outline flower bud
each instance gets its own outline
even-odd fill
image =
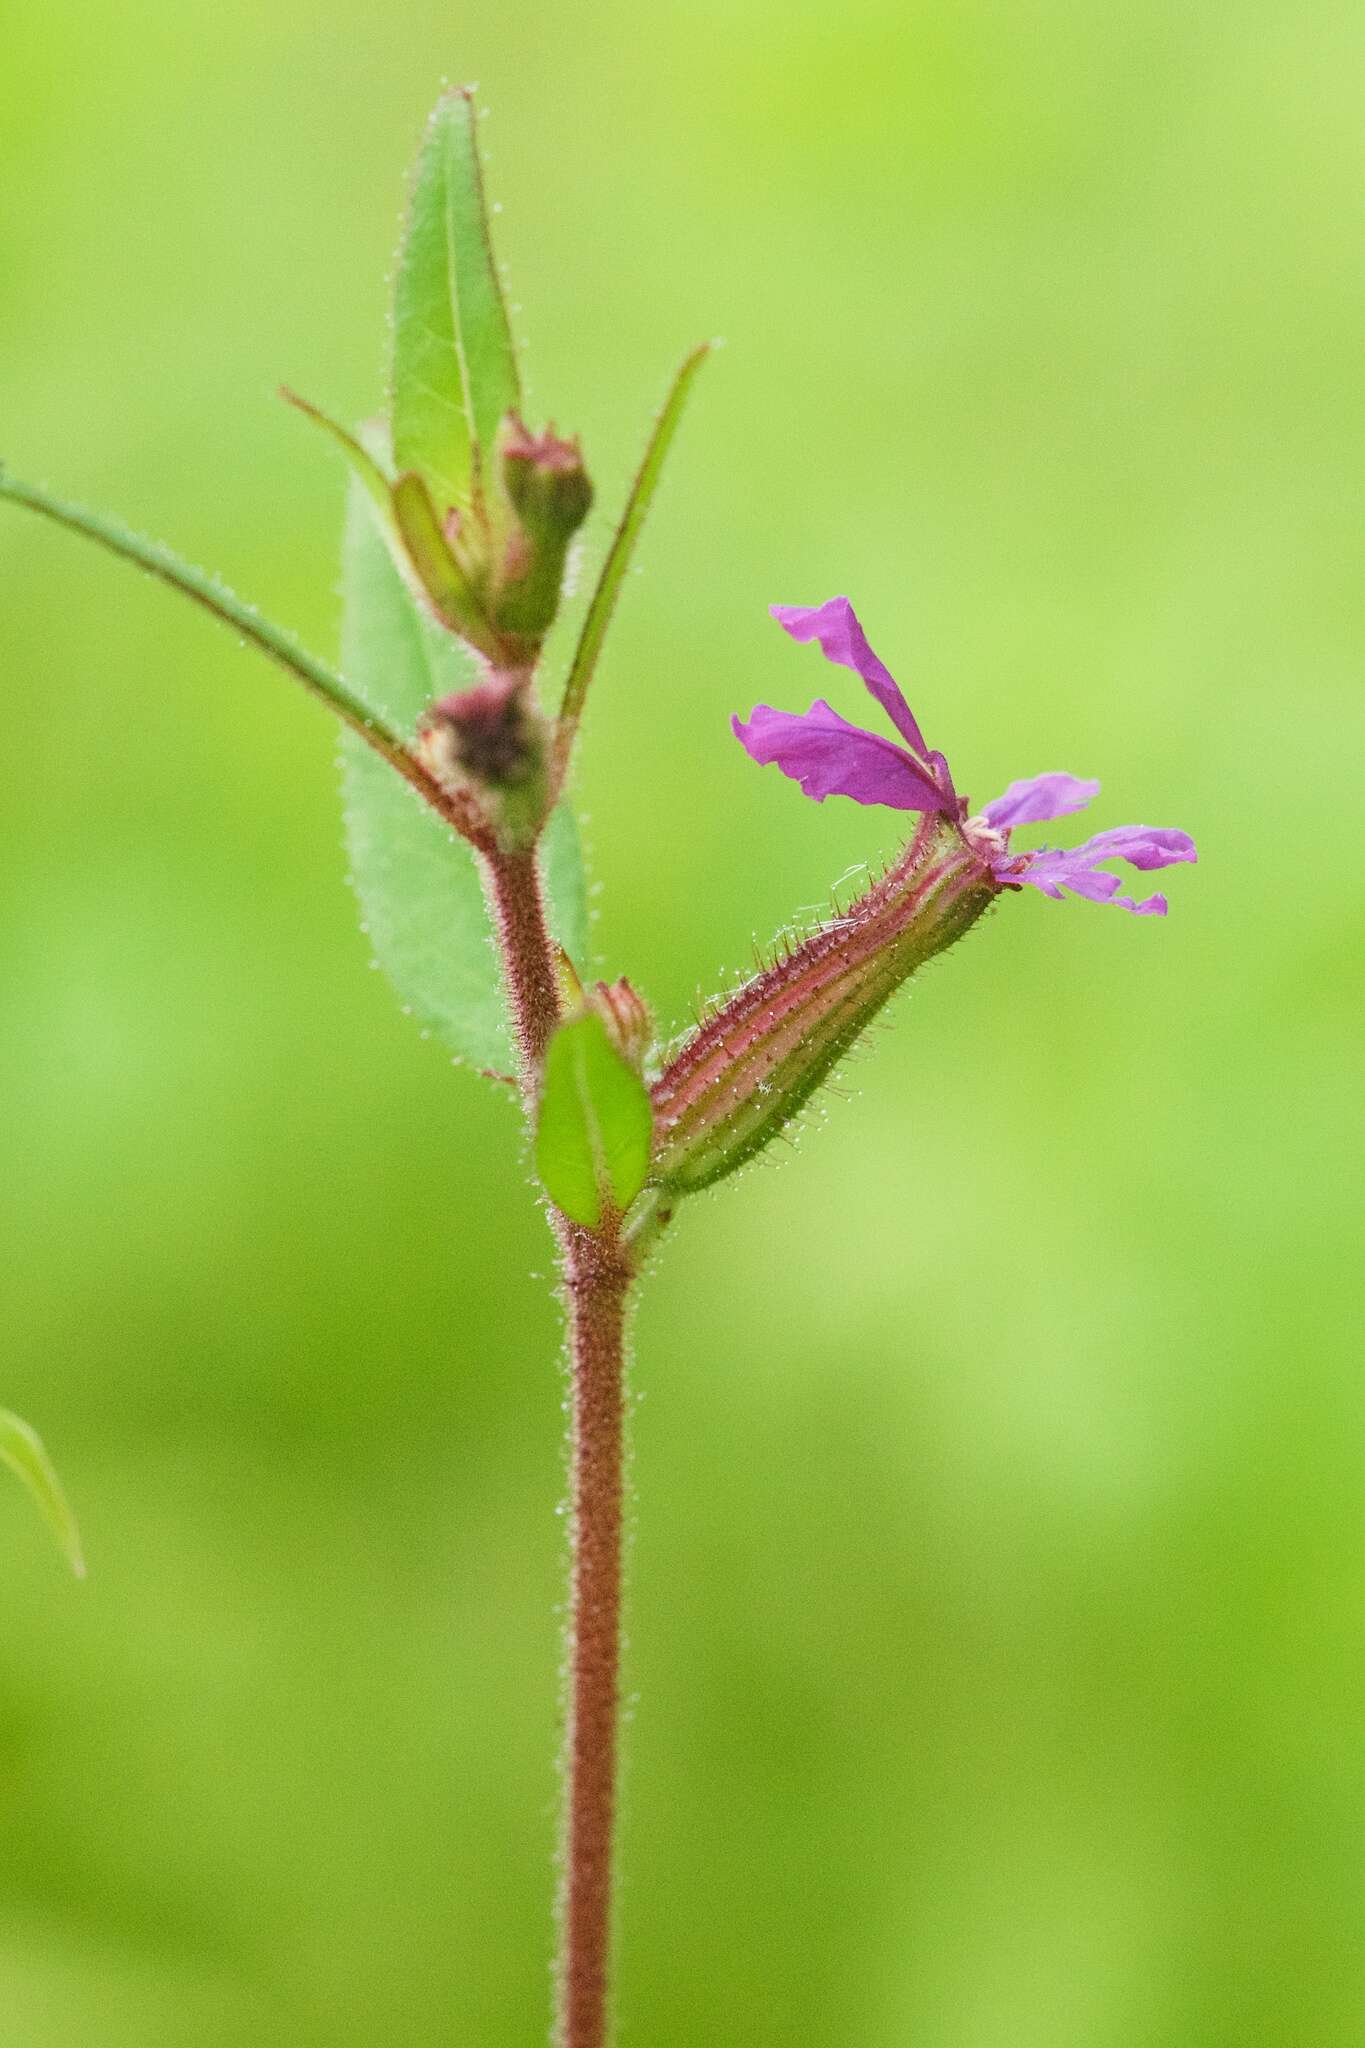
[[[569,542],[586,517],[593,496],[577,440],[560,439],[550,427],[540,437],[531,433],[516,413],[507,414],[499,431],[495,461],[507,513],[490,601],[491,614],[500,632],[538,646],[559,608]]]
[[[640,1073],[654,1038],[653,1018],[649,1008],[625,976],[610,984],[600,980],[586,988],[571,958],[562,946],[555,946],[555,968],[562,1010],[567,1018],[593,1011],[603,1020],[612,1047]]]
[[[586,1002],[602,1017],[615,1049],[638,1070],[642,1069],[645,1058],[653,1041],[653,1021],[649,1008],[627,978],[622,977],[611,984],[598,980],[586,994]]]
[[[508,849],[532,843],[546,807],[549,724],[534,698],[527,670],[495,671],[470,689],[446,696],[431,708],[417,737],[417,757],[444,788],[473,795],[502,845]]]
[[[654,1179],[670,1192],[685,1193],[717,1182],[763,1149],[794,1118],[896,989],[918,967],[962,935],[997,895],[989,869],[955,822],[933,813],[925,815],[910,846],[884,876],[844,913],[822,926],[743,987],[684,1044],[652,1090],[656,1121]]]

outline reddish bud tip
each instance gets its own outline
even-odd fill
[[[649,1008],[627,978],[622,976],[613,984],[597,981],[587,997],[590,1006],[603,1018],[616,1049],[638,1069],[642,1067],[646,1055],[653,1041],[653,1021]]]

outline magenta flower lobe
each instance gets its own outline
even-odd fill
[[[897,683],[871,647],[849,600],[841,595],[815,607],[771,606],[772,616],[796,641],[817,643],[828,660],[855,672],[898,732],[900,743],[852,724],[820,698],[803,715],[756,705],[748,721],[732,718],[734,733],[754,761],[776,765],[816,802],[838,794],[867,805],[944,815],[958,826],[999,889],[1029,886],[1058,901],[1070,894],[1142,915],[1166,915],[1167,900],[1159,893],[1139,902],[1119,893],[1122,881],[1105,864],[1119,859],[1143,871],[1197,859],[1194,841],[1181,830],[1140,826],[1113,827],[1073,848],[1012,852],[1009,837],[1016,828],[1073,814],[1085,808],[1099,792],[1100,783],[1055,770],[1015,782],[969,820],[943,754],[928,748],[919,725]]]

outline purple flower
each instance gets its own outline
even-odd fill
[[[785,713],[764,705],[756,706],[747,722],[732,718],[733,731],[754,761],[776,764],[815,801],[841,794],[863,804],[943,814],[959,827],[1000,888],[1031,886],[1060,901],[1065,891],[1141,915],[1166,915],[1167,899],[1158,893],[1139,902],[1120,894],[1121,880],[1105,864],[1119,859],[1142,871],[1197,859],[1193,839],[1178,829],[1126,826],[1099,833],[1075,848],[1012,853],[1009,834],[1021,825],[1045,822],[1083,810],[1099,791],[1099,783],[1056,771],[1017,781],[973,817],[955,789],[945,756],[929,748],[899,687],[869,645],[848,598],[838,596],[815,608],[772,606],[772,615],[796,641],[816,641],[828,660],[855,671],[898,731],[900,743],[851,724],[821,699],[804,714]]]

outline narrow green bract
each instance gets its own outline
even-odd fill
[[[344,722],[389,760],[402,753],[400,742],[371,706],[367,708],[344,681],[305,648],[291,632],[272,623],[213,576],[180,559],[166,545],[140,536],[119,522],[11,476],[0,465],[0,498],[19,504],[96,543],[185,595],[298,679]]]
[[[564,690],[561,711],[562,745],[565,756],[580,718],[587,692],[631,559],[695,376],[709,353],[711,344],[704,344],[690,353],[679,369],[652,432],[623,515],[592,596]]]
[[[649,1095],[639,1074],[612,1046],[602,1017],[588,1012],[561,1026],[551,1041],[546,1059],[535,1151],[537,1169],[549,1195],[565,1215],[586,1228],[597,1228],[607,1201],[623,1213],[643,1188],[649,1170],[653,1120]]]
[[[486,463],[499,421],[507,411],[520,408],[520,386],[514,348],[489,236],[476,136],[476,110],[468,90],[445,95],[432,115],[417,166],[396,280],[393,322],[392,397],[393,451],[397,470],[415,469],[428,485],[440,513],[468,501],[477,482],[480,457]]]
[[[26,1422],[8,1410],[0,1410],[0,1461],[9,1467],[27,1488],[76,1577],[85,1577],[85,1565],[77,1524],[54,1467],[39,1436]]]

